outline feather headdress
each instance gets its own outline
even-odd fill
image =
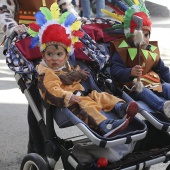
[[[137,27],[137,23],[133,21],[133,16],[137,16],[141,18],[142,18],[143,22],[142,30],[143,29],[151,31],[151,22],[149,18],[149,12],[146,8],[145,5],[142,0],[112,0],[112,3],[108,2],[107,3],[114,11],[115,12],[110,12],[104,9],[102,9],[102,12],[114,18],[114,19],[119,21],[121,23],[113,25],[111,28],[109,28],[105,29],[106,32],[119,29],[119,31],[123,32],[127,39],[128,38],[134,35],[135,30]],[[115,35],[117,31],[114,31],[113,31],[113,35],[115,33]]]
[[[57,3],[53,3],[49,9],[45,7],[41,7],[39,11],[35,14],[36,22],[37,23],[31,23],[29,26],[28,33],[33,37],[31,41],[30,47],[33,48],[36,46],[40,46],[40,51],[42,51],[50,44],[59,44],[63,46],[70,54],[70,55],[73,53],[75,48],[81,48],[82,44],[79,40],[79,38],[83,36],[83,32],[79,31],[79,30],[81,26],[81,22],[76,20],[76,18],[74,14],[69,12],[66,12],[62,14],[60,14],[60,10]]]

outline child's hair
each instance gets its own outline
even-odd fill
[[[67,55],[68,53],[67,49],[62,46],[63,45],[53,44],[52,44],[50,45],[49,46],[54,46],[56,50],[57,48],[58,50],[58,46],[59,46],[63,47],[63,48],[65,51]],[[47,46],[42,52],[44,53],[46,50],[46,49],[48,46]]]

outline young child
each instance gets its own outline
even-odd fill
[[[149,41],[151,32],[151,21],[149,18],[149,13],[145,6],[142,2],[126,0],[128,2],[129,6],[124,7],[124,14],[123,22],[119,24],[119,30],[124,31],[125,37],[116,40],[112,42],[111,47],[113,54],[112,58],[111,75],[116,79],[119,84],[119,86],[128,92],[134,100],[141,100],[148,104],[152,109],[158,111],[167,118],[170,118],[170,77],[169,68],[165,66],[163,61],[161,60],[158,45],[156,41]],[[116,30],[116,24],[113,28],[112,33]],[[160,96],[166,99],[167,100],[163,100]],[[140,21],[143,22],[140,27]],[[137,17],[137,23],[135,20]]]
[[[79,29],[81,25],[80,21],[74,21],[76,19],[72,13],[68,12],[62,14],[60,18],[52,16],[51,12],[46,9],[47,12],[43,14],[45,8],[40,8],[41,12],[39,11],[35,16],[38,24],[32,23],[28,31],[34,37],[31,43],[31,47],[38,45],[40,46],[40,50],[42,53],[42,62],[37,66],[37,70],[39,74],[38,85],[42,98],[49,103],[58,107],[65,107],[72,108],[73,113],[75,114],[92,128],[99,131],[99,133],[105,137],[110,137],[119,131],[127,127],[130,120],[132,120],[138,111],[138,106],[135,102],[125,103],[123,100],[116,97],[105,92],[98,93],[98,92],[94,90],[89,93],[84,95],[85,88],[80,83],[87,79],[89,75],[88,71],[85,69],[81,70],[78,66],[75,68],[71,67],[68,60],[70,55],[73,53],[74,48],[81,48],[81,42],[79,42],[78,37],[83,36],[83,33]],[[112,110],[114,108],[116,112],[122,116],[122,119],[116,120],[108,119],[100,113],[101,109],[107,112]],[[78,114],[76,111],[76,103],[78,104],[80,111]],[[48,20],[46,19],[48,15]]]

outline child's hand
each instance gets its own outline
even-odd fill
[[[86,68],[84,69],[82,69],[81,72],[83,75],[83,80],[85,80],[89,77],[89,73]]]
[[[131,69],[131,73],[130,76],[133,77],[140,77],[142,74],[142,70],[143,72],[142,66],[138,65],[136,65]]]
[[[70,99],[70,104],[77,103],[81,102],[80,101],[80,99],[78,98],[79,97],[73,94]]]

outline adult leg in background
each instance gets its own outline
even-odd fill
[[[90,18],[91,11],[90,4],[90,0],[81,0],[81,6],[83,14],[83,17]]]
[[[105,9],[105,0],[95,0],[96,2],[96,18],[102,18],[104,14],[101,12],[101,9]]]

